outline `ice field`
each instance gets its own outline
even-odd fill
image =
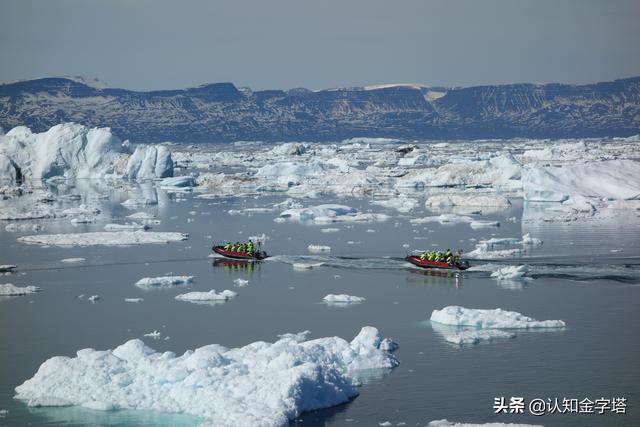
[[[638,425],[640,343],[634,326],[640,323],[640,141],[637,137],[613,140],[405,141],[363,138],[324,144],[240,142],[226,145],[165,144],[133,148],[106,130],[65,124],[38,135],[20,127],[0,136],[0,302],[0,411],[0,425],[103,425],[152,426],[234,425],[295,426],[523,424],[553,426]],[[493,413],[494,396],[522,396],[528,399],[626,397],[628,414],[548,414],[544,416]],[[406,263],[404,257],[413,251],[462,248],[472,267],[465,271],[426,271]],[[212,257],[211,244],[249,240],[258,241],[271,257],[256,263]]]

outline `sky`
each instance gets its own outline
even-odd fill
[[[640,75],[640,0],[213,0],[209,1],[125,0],[0,0],[0,82],[51,76],[78,75],[96,77],[113,87],[140,90],[185,88],[213,82],[229,82],[256,90],[304,87],[316,89],[390,83],[417,83],[435,86],[465,86],[525,82],[590,83]]]

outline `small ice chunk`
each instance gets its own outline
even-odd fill
[[[152,332],[144,334],[145,337],[150,337],[156,339],[160,338],[161,334],[159,331],[155,330]]]
[[[240,278],[236,278],[233,282],[238,287],[243,287],[248,285],[249,284],[249,280],[244,279]]]
[[[9,283],[10,284],[0,284],[0,296],[20,296],[29,294],[33,294],[41,291],[42,289],[36,286],[19,287]]]
[[[124,301],[130,303],[139,303],[141,302],[145,300],[142,298],[125,298]]]
[[[528,269],[527,265],[521,265],[517,266],[509,266],[495,270],[490,276],[499,280],[510,280],[523,279],[527,273]]]
[[[0,272],[12,272],[16,267],[16,265],[0,265]]]
[[[541,239],[531,237],[530,233],[526,233],[522,238],[522,244],[524,245],[535,246],[539,246],[543,243]]]
[[[290,339],[295,341],[296,342],[302,342],[306,340],[308,336],[311,332],[308,330],[306,330],[301,332],[295,333],[287,333],[279,335],[278,334],[278,338],[283,339]]]
[[[100,296],[98,295],[93,295],[89,297],[88,300],[92,302],[96,302],[96,301],[100,300]]]
[[[327,294],[322,300],[328,303],[359,303],[367,300],[363,297],[353,296],[345,294]]]
[[[311,253],[326,253],[331,251],[331,247],[330,246],[322,245],[317,245],[312,244],[308,245],[308,251]]]
[[[229,290],[225,290],[219,293],[218,293],[213,289],[207,292],[191,292],[177,295],[174,299],[185,301],[226,301],[235,297],[237,293]]]
[[[323,233],[335,233],[340,231],[340,229],[338,228],[324,228],[320,230]]]
[[[142,288],[165,288],[180,285],[188,284],[192,282],[195,276],[161,276],[159,277],[149,277],[143,278],[136,282],[135,286]]]
[[[78,258],[66,258],[61,260],[61,262],[66,263],[80,263],[86,261],[86,259],[81,257],[76,257]]]

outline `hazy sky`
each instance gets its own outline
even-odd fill
[[[433,85],[460,86],[516,82],[554,82],[585,83],[640,75],[640,0],[317,0],[228,0],[214,1],[118,0],[104,1],[82,0],[0,0],[0,81],[63,75],[95,76],[112,86],[141,90],[188,87],[211,82],[229,81],[256,89],[306,87],[314,89],[384,83],[411,82]]]

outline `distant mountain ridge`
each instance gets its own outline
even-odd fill
[[[524,137],[533,138],[571,138],[640,135],[640,76],[612,81],[582,85],[552,84],[518,84],[449,88],[414,85],[386,85],[313,91],[305,89],[251,91],[228,83],[215,83],[187,89],[140,92],[85,84],[81,78],[44,78],[0,85],[0,126],[6,130],[18,125],[26,125],[39,133],[58,123],[72,121],[92,126],[111,127],[119,137],[137,142],[157,142],[169,140],[185,142],[225,142],[239,140],[287,141],[292,140],[327,141],[361,136],[412,139],[467,139]]]

